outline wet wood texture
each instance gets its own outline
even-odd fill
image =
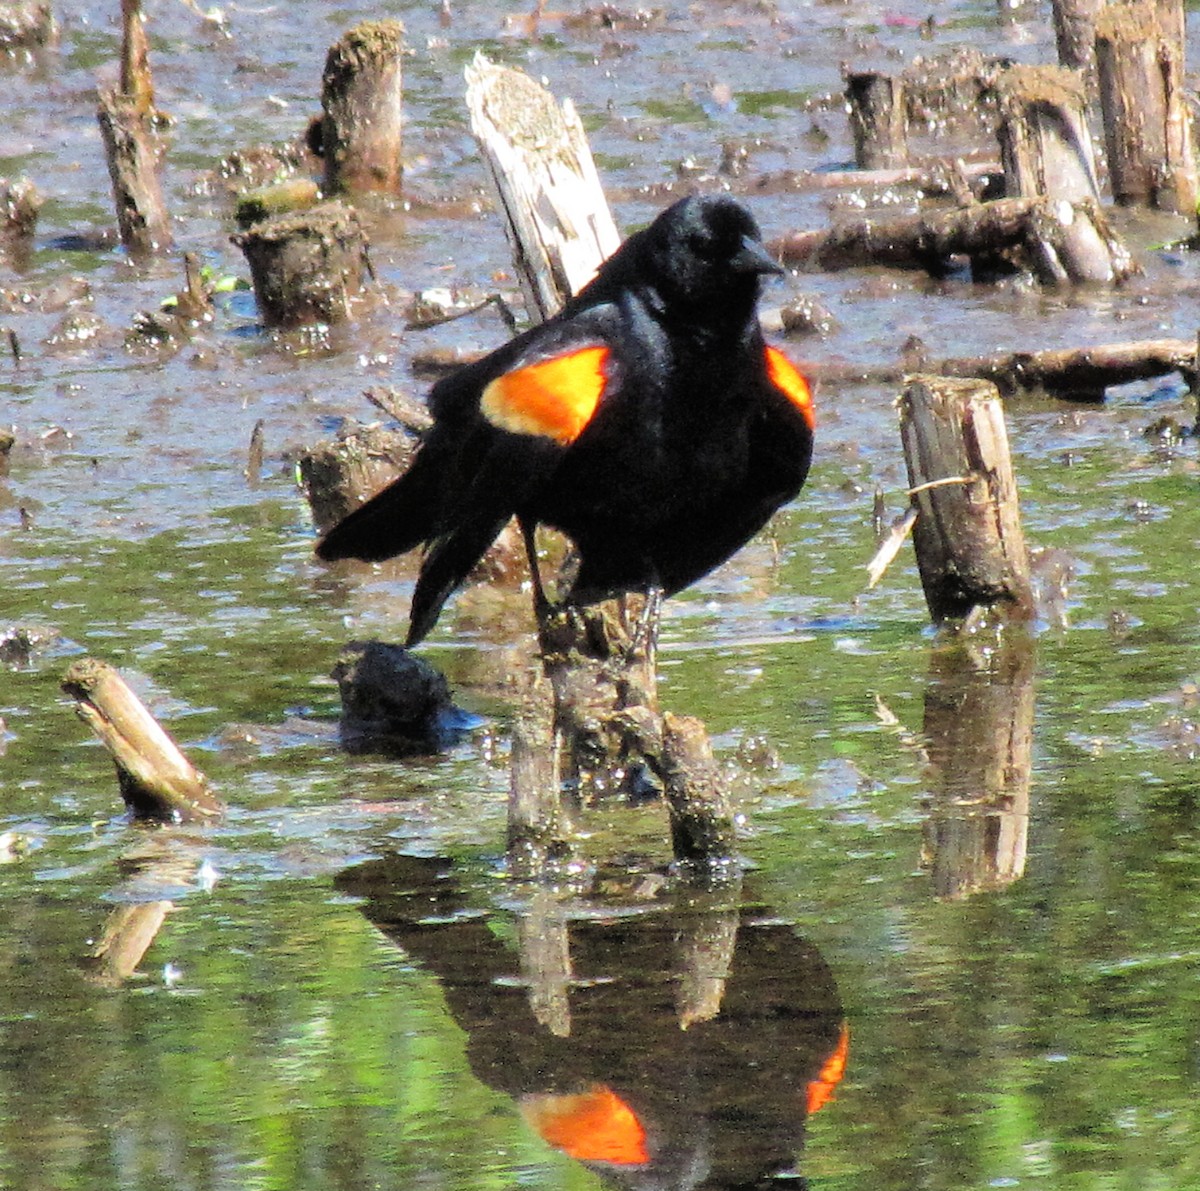
[[[868,170],[904,168],[908,163],[907,115],[902,80],[877,71],[856,71],[845,74],[845,91],[850,110],[850,124],[854,143],[856,165],[861,169]]]
[[[349,301],[362,290],[364,276],[370,272],[365,231],[354,209],[335,201],[324,203],[305,212],[273,218],[255,225],[232,238],[246,256],[261,314],[268,325],[286,327],[315,323],[337,323],[349,318]]]
[[[874,266],[922,269],[937,277],[951,272],[954,257],[967,257],[982,274],[994,272],[998,256],[1032,272],[1043,284],[1123,280],[1134,271],[1133,260],[1112,234],[1101,208],[1089,200],[1069,204],[1042,198],[1007,198],[961,208],[922,212],[912,215],[857,221],[826,230],[793,232],[771,242],[770,248],[784,263],[829,271]],[[1090,261],[1082,258],[1072,249],[1083,229],[1106,244],[1113,271],[1106,277],[1097,277]]]
[[[62,682],[63,691],[76,700],[76,713],[89,725],[114,758],[122,797],[134,816],[168,822],[211,821],[222,817],[225,807],[201,772],[196,770],[112,666],[93,658],[84,658],[71,665]]]
[[[1098,83],[1113,197],[1118,204],[1147,206],[1189,214],[1195,211],[1198,191],[1190,109],[1184,87],[1184,32],[1182,0],[1136,0],[1106,5],[1096,24],[1096,52]]]
[[[522,72],[492,64],[479,53],[467,69],[467,99],[472,131],[478,142],[503,211],[518,273],[529,308],[544,319],[554,314],[567,298],[589,281],[600,263],[616,249],[621,239],[608,208],[581,121],[569,99],[559,106],[551,94]]]
[[[144,257],[171,249],[173,240],[159,176],[161,148],[154,130],[155,113],[146,34],[140,0],[122,0],[123,36],[119,85],[99,88],[97,116],[108,165],[121,241],[131,255]]]
[[[403,26],[397,19],[363,22],[347,32],[328,52],[322,82],[321,150],[324,161],[324,186],[326,194],[399,193],[402,175],[402,82]]]
[[[1034,610],[1029,559],[1020,520],[1017,496],[1001,402],[996,388],[987,381],[955,379],[925,375],[910,377],[899,403],[901,437],[918,515],[912,536],[927,604],[935,624],[964,618],[977,607],[996,607],[1013,620],[1030,619]]]

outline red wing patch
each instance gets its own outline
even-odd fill
[[[603,346],[591,346],[539,361],[503,374],[486,386],[481,397],[481,411],[486,419],[496,427],[512,433],[546,437],[565,447],[574,442],[592,417],[603,393],[607,379],[605,370],[611,349]]]
[[[798,408],[811,430],[814,424],[814,419],[811,390],[808,381],[782,352],[771,346],[766,346],[765,350],[766,364],[769,380]]]
[[[524,1098],[520,1107],[525,1118],[544,1140],[576,1160],[608,1163],[621,1166],[639,1166],[649,1161],[645,1130],[632,1110],[606,1085],[598,1085],[580,1094],[532,1095]]]

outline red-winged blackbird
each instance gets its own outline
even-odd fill
[[[435,384],[429,399],[435,420],[409,471],[334,527],[316,547],[321,559],[383,560],[425,543],[427,548],[412,601],[408,644],[424,639],[441,610],[514,513],[529,539],[538,522],[554,527],[571,537],[580,565],[567,601],[582,604],[634,589],[674,594],[725,561],[801,488],[810,465],[813,424],[809,385],[781,353],[764,342],[756,311],[762,275],[783,272],[764,250],[756,222],[741,204],[727,196],[699,196],[679,201],[626,241],[558,315]]]

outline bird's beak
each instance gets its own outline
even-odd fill
[[[785,271],[781,265],[771,257],[762,243],[747,236],[743,238],[741,249],[735,254],[730,263],[734,271],[750,274],[767,274],[782,275]]]

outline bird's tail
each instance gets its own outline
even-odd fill
[[[316,546],[316,556],[326,561],[353,558],[365,561],[381,561],[407,552],[435,535],[440,498],[436,469],[422,466],[419,458],[409,471],[344,518],[327,533]]]
[[[468,521],[433,544],[423,563],[413,595],[410,613],[410,625],[406,643],[410,647],[418,644],[433,628],[447,599],[465,580],[509,520],[508,512],[497,518],[483,517]]]

